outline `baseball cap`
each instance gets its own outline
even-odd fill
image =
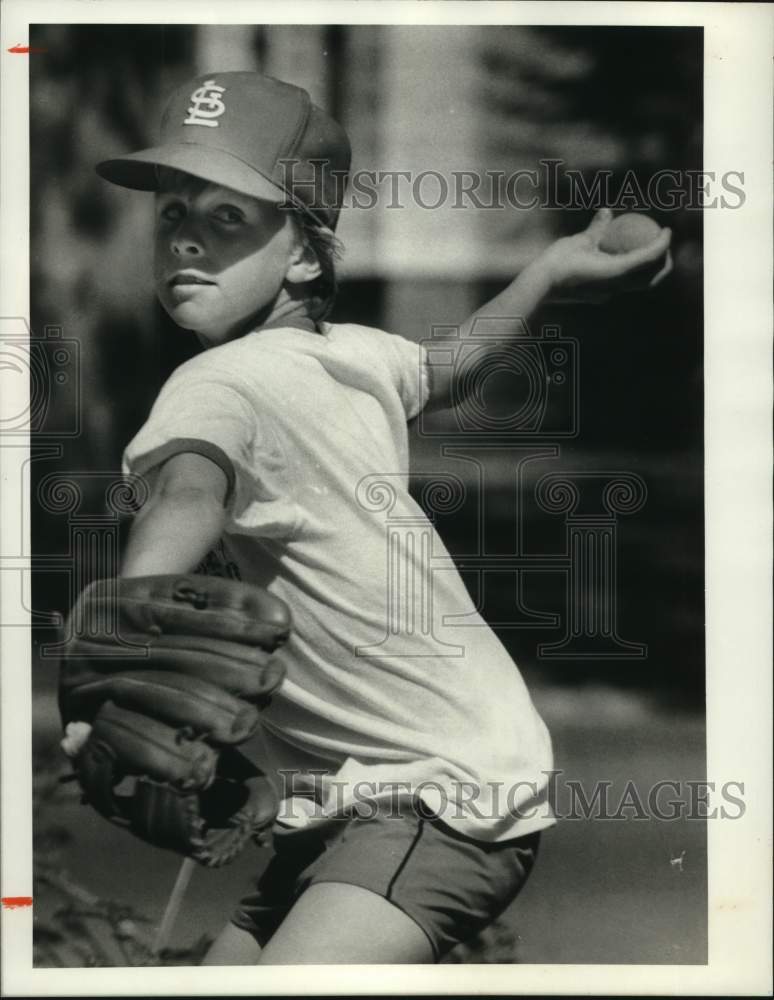
[[[336,227],[351,157],[349,140],[343,128],[316,105],[304,89],[256,72],[230,71],[203,74],[177,88],[166,105],[161,122],[161,142],[155,147],[98,163],[95,170],[104,179],[127,188],[151,191],[159,187],[158,167],[171,167],[251,196],[280,204],[289,201],[332,230]]]

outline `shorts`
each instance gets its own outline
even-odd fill
[[[243,897],[230,922],[253,935],[263,948],[299,896],[314,883],[337,882],[355,885],[375,892],[401,909],[419,925],[431,942],[436,961],[456,945],[470,939],[490,924],[514,899],[527,880],[537,854],[540,832],[505,841],[486,843],[467,838],[411,804],[397,812],[380,812],[367,818],[356,816],[334,820],[334,832],[323,835],[315,828],[274,835],[275,854],[256,885],[256,891]]]

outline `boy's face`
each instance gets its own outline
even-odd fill
[[[179,173],[165,179],[162,189],[156,194],[154,273],[157,294],[165,310],[179,326],[195,331],[209,347],[223,343],[244,332],[245,323],[254,317],[264,322],[281,289],[298,239],[289,214],[270,203]]]

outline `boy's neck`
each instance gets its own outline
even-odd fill
[[[282,295],[267,318],[255,326],[256,330],[284,327],[296,328],[318,333],[319,329],[314,320],[309,316],[305,301],[298,299],[283,299]]]
[[[306,314],[301,314],[285,317],[272,317],[267,321],[256,326],[256,331],[267,329],[288,327],[289,328],[306,330],[307,332],[319,333],[319,326]]]

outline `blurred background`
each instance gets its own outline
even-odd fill
[[[67,610],[73,592],[89,580],[63,571],[78,545],[72,526],[115,526],[120,545],[128,522],[106,506],[106,484],[117,476],[122,453],[170,372],[197,349],[190,335],[170,324],[151,291],[151,196],[109,186],[93,173],[96,161],[153,144],[168,92],[198,72],[255,68],[301,86],[346,127],[353,145],[353,171],[436,171],[452,182],[452,173],[539,170],[541,206],[531,209],[419,205],[404,186],[399,210],[385,182],[370,208],[344,207],[338,233],[345,247],[335,321],[361,322],[421,340],[437,326],[459,324],[556,237],[583,229],[598,205],[569,205],[545,184],[541,161],[560,161],[560,171],[578,171],[589,189],[604,170],[612,198],[667,169],[683,180],[702,167],[702,35],[699,29],[550,27],[38,25],[30,32],[30,45],[45,52],[30,59],[32,335],[51,364],[68,366],[68,388],[49,393],[41,406],[32,472],[34,650],[57,639],[50,614]],[[673,230],[674,274],[654,292],[620,297],[603,306],[546,305],[528,323],[533,338],[549,327],[574,344],[572,433],[553,433],[550,426],[508,435],[487,449],[442,414],[411,429],[417,498],[428,474],[446,470],[472,488],[473,502],[435,518],[445,541],[461,562],[481,553],[479,529],[485,519],[488,558],[513,554],[515,518],[524,530],[520,555],[536,557],[529,572],[489,574],[473,561],[465,581],[521,667],[555,739],[558,766],[575,780],[634,781],[644,794],[655,781],[704,778],[703,424],[701,214],[696,208],[637,203],[635,198],[612,206],[643,211]],[[704,824],[696,822],[566,822],[545,838],[544,859],[506,923],[506,958],[488,946],[464,953],[462,961],[686,963],[706,958],[706,857]],[[568,573],[543,564],[567,555],[566,518],[540,509],[535,488],[551,472],[579,480],[590,474],[629,473],[646,485],[642,508],[616,520],[616,629],[623,644],[601,656],[547,653],[567,632]],[[47,779],[56,767],[55,661],[35,660],[35,740],[43,798],[36,822],[40,858],[102,893],[119,850],[127,860],[126,900],[158,917],[174,878],[175,860],[118,834]],[[243,886],[251,859],[225,873],[198,873],[177,943],[218,928]],[[528,391],[519,372],[492,381],[487,390],[494,410]],[[56,477],[77,481],[78,503],[56,503]],[[50,886],[35,896],[40,920],[62,902]],[[547,414],[570,405],[562,394],[547,399]],[[438,198],[431,179],[421,191],[426,204]],[[50,949],[37,955],[41,964],[57,964]]]

